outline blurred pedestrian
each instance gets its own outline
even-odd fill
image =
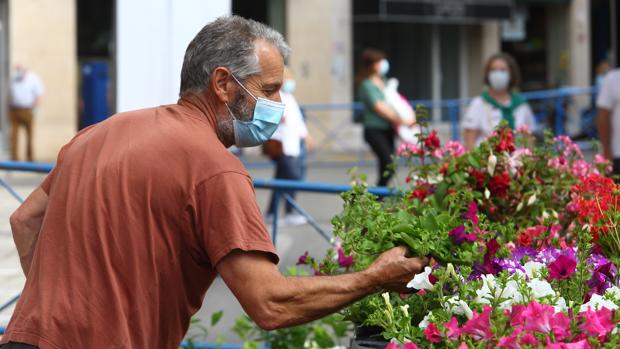
[[[368,48],[362,52],[358,79],[359,83],[358,96],[363,105],[362,121],[364,129],[364,138],[379,161],[377,186],[386,186],[393,174],[389,168],[395,148],[395,138],[394,125],[413,125],[414,120],[403,120],[394,109],[390,107],[386,101],[384,90],[386,83],[386,77],[389,70],[389,63],[384,53],[376,49]]]
[[[483,81],[485,88],[481,94],[472,100],[464,116],[462,124],[464,144],[467,149],[471,149],[479,144],[492,133],[503,119],[514,130],[526,125],[532,132],[535,125],[533,113],[530,107],[523,97],[517,92],[520,82],[520,76],[519,69],[514,59],[506,53],[499,53],[490,57],[486,63],[484,69]]]
[[[599,137],[604,158],[612,161],[613,167],[613,174],[620,175],[620,81],[620,69],[615,69],[608,72],[602,82],[602,86],[599,92],[596,105],[598,109],[597,116],[597,124]]]
[[[40,78],[33,72],[23,65],[17,64],[15,70],[15,74],[13,78],[10,82],[10,109],[9,111],[11,123],[11,160],[18,160],[18,136],[20,127],[24,127],[26,132],[26,157],[28,161],[33,161],[32,138],[32,127],[34,110],[37,106],[44,89]]]
[[[284,68],[284,81],[280,91],[281,100],[285,105],[285,109],[283,117],[277,129],[271,138],[270,143],[276,143],[274,147],[277,151],[272,153],[271,157],[276,166],[275,179],[302,180],[300,161],[301,149],[301,141],[305,140],[306,148],[312,148],[313,144],[308,132],[301,110],[293,94],[296,86],[296,83],[290,69]],[[286,200],[285,207],[285,215],[282,221],[283,225],[295,226],[307,223],[307,218],[299,213],[295,212],[293,206]],[[267,224],[271,222],[276,211],[275,193],[272,192],[266,219]],[[295,196],[295,191],[287,191],[283,193],[290,195],[294,200]]]

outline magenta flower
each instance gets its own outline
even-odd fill
[[[554,310],[553,306],[541,304],[535,301],[530,302],[525,309],[522,314],[525,324],[524,329],[527,331],[533,331],[543,333],[549,333],[551,330],[551,322],[553,318],[555,310]]]
[[[403,346],[403,349],[419,349],[419,347],[415,344],[411,342],[407,343]]]
[[[521,338],[519,342],[522,345],[528,345],[534,348],[537,348],[539,343],[535,336],[531,333],[525,333]]]
[[[490,329],[490,320],[491,308],[489,305],[485,305],[482,313],[478,314],[475,310],[472,318],[465,323],[461,330],[463,334],[464,333],[468,334],[472,338],[476,340],[486,340],[492,338],[492,333]]]
[[[345,268],[352,266],[353,262],[353,256],[352,254],[348,256],[345,255],[343,250],[342,249],[338,249],[338,263],[340,267]]]
[[[566,255],[561,255],[553,262],[549,265],[549,269],[550,279],[565,279],[569,278],[571,274],[575,271],[577,263],[574,257]]]
[[[383,349],[400,349],[400,347],[397,343],[391,342]]]
[[[459,245],[465,242],[471,242],[476,241],[477,238],[475,234],[472,233],[467,235],[464,224],[459,226],[451,230],[448,234],[454,244]]]
[[[477,205],[476,205],[475,201],[471,201],[468,206],[468,212],[464,214],[463,213],[462,219],[466,219],[471,221],[473,225],[477,226],[479,224],[479,220],[477,215],[478,211]]]
[[[297,265],[305,265],[307,262],[309,257],[308,256],[309,254],[307,250],[303,255],[300,256],[298,260]]]
[[[580,328],[583,332],[589,336],[593,336],[602,337],[606,336],[609,332],[615,328],[615,324],[612,319],[612,311],[604,307],[597,311],[593,311],[589,309],[581,313],[580,316],[583,322],[580,326]]]
[[[571,336],[571,321],[570,317],[563,313],[559,312],[554,315],[551,324],[551,329],[554,335],[556,340],[560,341]]]
[[[445,323],[444,327],[447,329],[447,338],[450,340],[457,340],[461,333],[461,331],[459,328],[457,319],[453,316],[450,320],[449,322]]]
[[[523,313],[526,309],[526,306],[522,304],[512,305],[512,310],[509,318],[510,320],[510,324],[514,327],[518,328],[522,328],[524,323],[524,318]]]
[[[521,346],[518,341],[518,337],[522,330],[518,329],[514,329],[516,330],[508,336],[501,337],[498,342],[497,345],[498,348],[515,349],[521,349]]]
[[[441,341],[442,339],[441,333],[439,331],[437,327],[434,323],[430,323],[426,328],[424,331],[424,334],[427,340],[432,343],[437,343]]]

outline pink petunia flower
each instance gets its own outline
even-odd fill
[[[492,338],[492,333],[490,329],[490,320],[491,308],[489,305],[485,305],[482,313],[478,313],[474,311],[472,318],[465,323],[461,330],[462,332],[467,334],[471,337],[476,340],[486,340]]]
[[[526,308],[522,314],[524,318],[524,329],[527,331],[533,331],[543,333],[549,333],[551,330],[551,322],[553,318],[555,311],[553,306],[541,304],[535,301],[533,301],[528,304]]]
[[[560,341],[571,336],[571,321],[570,317],[560,311],[553,316],[553,320],[551,324],[551,329],[554,335],[556,340]]]
[[[400,347],[397,343],[393,342],[391,342],[383,349],[400,349]]]
[[[442,336],[437,327],[434,323],[430,323],[426,328],[424,331],[424,334],[427,340],[432,343],[437,343],[441,341],[442,340]]]
[[[615,328],[615,325],[612,319],[612,311],[606,308],[602,308],[596,311],[593,311],[589,309],[581,313],[580,316],[583,322],[580,326],[580,328],[583,332],[589,336],[593,336],[602,337],[606,336],[609,332]]]
[[[411,342],[407,343],[403,346],[403,349],[419,349],[419,347],[415,344]]]
[[[518,341],[518,337],[521,332],[521,330],[520,329],[516,329],[513,333],[508,336],[501,337],[498,342],[497,345],[498,348],[515,349],[519,349],[522,347],[521,346]]]
[[[465,153],[465,149],[463,145],[460,142],[451,140],[447,141],[444,145],[444,152],[448,154],[452,157],[458,157],[464,154]]]
[[[338,249],[338,263],[340,267],[347,268],[353,265],[353,256],[352,254],[348,256],[345,255],[343,250],[342,249]]]
[[[561,255],[553,262],[549,265],[549,269],[550,279],[565,279],[569,278],[571,274],[575,271],[577,263],[575,257],[566,255]]]
[[[451,317],[450,321],[446,322],[444,326],[447,330],[447,338],[450,340],[456,340],[460,336],[461,332],[460,328],[459,328],[457,319],[455,317]]]
[[[534,348],[537,348],[539,344],[539,342],[535,336],[531,333],[525,333],[520,339],[519,344],[524,345],[528,345]]]

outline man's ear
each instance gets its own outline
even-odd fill
[[[222,102],[227,103],[231,100],[233,95],[235,91],[232,85],[231,74],[229,70],[223,67],[217,67],[213,72],[211,77],[210,84],[215,94]]]

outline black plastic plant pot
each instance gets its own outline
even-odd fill
[[[389,342],[385,340],[381,334],[382,330],[380,327],[374,326],[355,326],[355,338],[352,339],[351,344],[351,349],[383,349],[387,346]]]

